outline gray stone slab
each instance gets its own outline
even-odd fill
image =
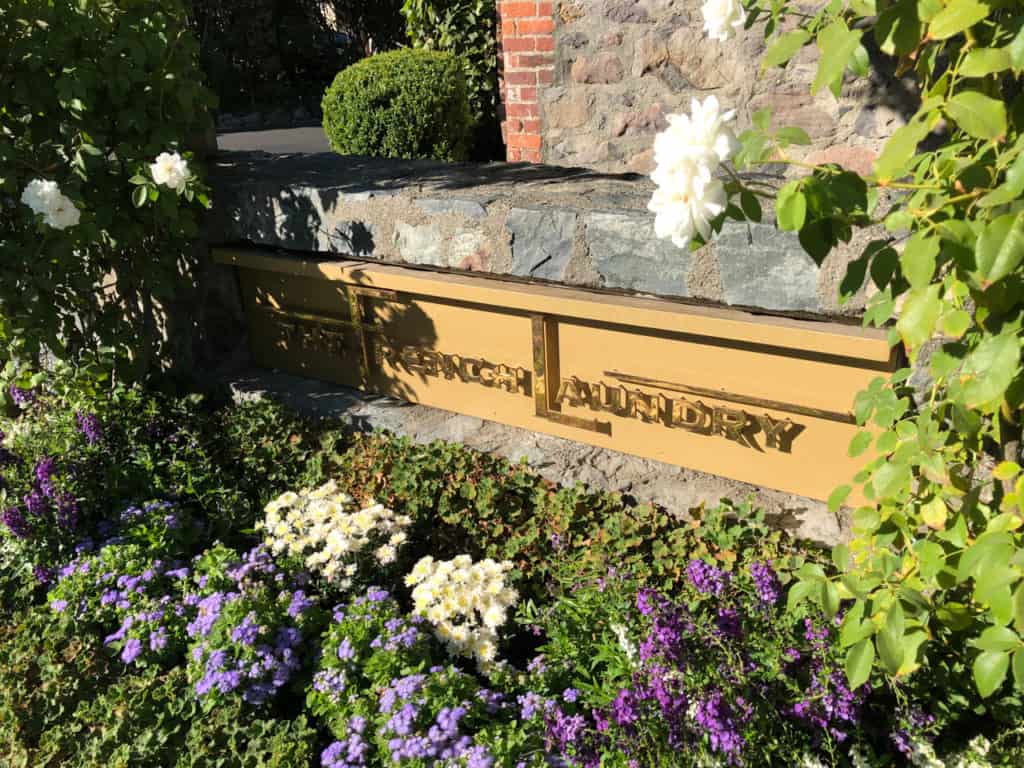
[[[770,225],[727,222],[713,244],[720,267],[721,282],[724,300],[729,304],[757,307],[772,310],[797,310],[814,312],[819,310],[818,287],[819,268],[803,250],[795,234],[781,231]]]
[[[576,212],[561,210],[536,210],[515,208],[510,211],[507,221],[507,226],[513,237],[512,250],[512,275],[553,280],[563,279],[571,258],[577,216]]]
[[[689,250],[677,248],[671,241],[654,238],[654,216],[613,213],[593,213],[586,217],[585,226],[586,240],[592,264],[602,277],[604,286],[662,295],[687,296],[686,276],[690,267],[691,257]]]
[[[722,498],[742,501],[749,498],[767,512],[775,525],[794,531],[799,535],[828,545],[849,537],[850,530],[843,519],[828,512],[824,503],[613,451],[451,412],[364,393],[336,385],[258,368],[246,368],[227,375],[223,378],[237,401],[272,397],[308,415],[339,420],[362,432],[382,429],[409,436],[420,444],[443,439],[517,461],[524,457],[532,468],[552,482],[569,486],[579,481],[597,489],[629,494],[641,502],[654,502],[681,516],[702,505],[716,505]]]
[[[481,219],[486,217],[487,212],[483,205],[475,201],[458,199],[422,198],[415,201],[415,205],[426,213],[433,215],[442,214],[456,214],[472,219]]]
[[[442,251],[443,240],[439,228],[433,225],[410,225],[404,222],[395,222],[395,245],[400,255],[405,261],[412,263],[436,266],[444,266]]]

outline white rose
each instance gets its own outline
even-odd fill
[[[738,0],[707,0],[701,8],[704,19],[704,28],[709,38],[722,42],[727,41],[743,28],[747,19],[746,11]]]
[[[34,213],[46,215],[51,209],[61,194],[58,184],[54,181],[38,179],[33,179],[26,186],[21,197],[21,202],[31,208]]]
[[[656,170],[652,177],[658,186],[648,206],[649,210],[656,213],[655,232],[658,238],[670,238],[675,245],[682,248],[687,246],[698,232],[705,240],[711,235],[711,221],[726,209],[727,197],[723,183],[714,177],[708,167],[685,161],[670,171]]]
[[[20,201],[31,208],[35,214],[40,214],[44,216],[44,223],[55,229],[62,230],[78,224],[82,214],[70,198],[62,194],[57,183],[49,180],[34,179],[26,185]]]
[[[44,218],[44,222],[55,229],[61,230],[77,225],[81,217],[81,212],[67,196],[60,195],[53,207],[49,210]]]
[[[740,145],[728,124],[735,118],[735,110],[723,112],[716,97],[710,95],[703,103],[696,99],[691,100],[691,114],[671,114],[667,116],[669,127],[656,136],[654,146],[656,167],[670,169],[682,162],[688,161],[708,165],[712,170],[735,153]]]
[[[150,168],[155,183],[164,185],[176,192],[183,191],[192,174],[186,161],[177,153],[165,153],[160,154]]]

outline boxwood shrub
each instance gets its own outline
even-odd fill
[[[468,158],[472,122],[465,78],[460,61],[450,54],[432,51],[404,49],[376,55],[363,60],[342,71],[325,93],[323,101],[324,129],[333,149],[338,153],[392,158],[458,161]]]

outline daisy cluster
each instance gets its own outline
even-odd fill
[[[482,665],[488,665],[497,659],[498,629],[506,622],[509,610],[518,601],[518,592],[507,584],[506,576],[513,567],[512,563],[487,559],[475,564],[468,555],[461,555],[450,561],[437,561],[428,556],[421,559],[406,578],[406,585],[411,587],[416,613],[425,617],[433,626],[437,637],[445,643],[451,653],[473,657]]]
[[[381,566],[392,565],[397,559],[399,550],[408,538],[407,530],[413,521],[409,516],[397,514],[380,504],[371,504],[365,508],[353,511],[352,499],[332,481],[316,489],[285,493],[265,507],[265,518],[257,527],[266,533],[265,545],[275,554],[303,558],[305,566],[343,589],[350,589],[361,556],[372,552],[373,559]]]

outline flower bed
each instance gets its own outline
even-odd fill
[[[948,666],[850,687],[844,670],[842,614],[830,620],[810,601],[786,599],[799,574],[832,569],[823,553],[768,528],[759,513],[743,505],[693,511],[690,523],[610,495],[551,486],[525,468],[450,445],[417,446],[385,436],[350,436],[324,424],[310,425],[271,404],[217,407],[118,388],[97,394],[66,377],[17,393],[18,410],[2,421],[0,571],[5,594],[0,632],[0,748],[13,765],[524,766],[747,766],[1019,765],[1021,734],[1010,725],[1018,707],[1012,692],[983,704],[958,666],[966,649],[950,649]]]

